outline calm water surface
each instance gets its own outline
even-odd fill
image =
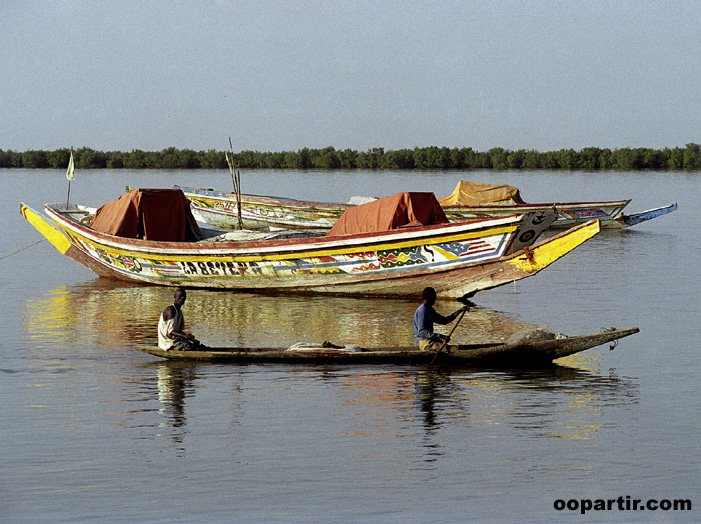
[[[600,347],[546,369],[523,371],[386,366],[196,365],[163,362],[134,348],[155,340],[157,317],[172,298],[172,289],[114,283],[93,275],[43,242],[13,254],[41,237],[18,213],[19,200],[41,211],[43,203],[65,201],[68,184],[62,172],[49,170],[0,170],[3,223],[9,226],[0,243],[0,274],[4,311],[0,321],[0,415],[2,419],[0,494],[0,523],[72,522],[401,523],[613,521],[692,522],[700,520],[699,440],[701,355],[698,340],[700,276],[698,218],[701,173],[523,172],[417,173],[253,171],[241,174],[244,192],[341,202],[353,195],[387,196],[402,190],[431,191],[446,197],[460,179],[518,185],[526,202],[632,198],[629,213],[678,201],[678,212],[626,231],[604,232],[535,277],[475,296],[478,308],[466,316],[453,338],[460,342],[502,340],[523,327],[542,325],[573,336],[611,327],[640,326],[640,334],[621,340],[615,351]],[[411,320],[418,301],[250,295],[192,290],[184,309],[189,326],[208,344],[276,345],[325,340],[363,344],[412,344]],[[228,189],[228,172],[78,171],[71,188],[71,202],[97,206],[122,194],[125,185],[164,187],[179,184]],[[562,511],[554,509],[555,500],[620,498],[692,501],[692,511]],[[439,301],[436,308],[447,313],[458,307],[456,302]]]

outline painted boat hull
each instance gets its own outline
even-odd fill
[[[146,284],[275,293],[315,293],[375,296],[417,296],[425,286],[433,286],[441,296],[457,298],[533,275],[599,232],[599,222],[593,221],[536,244],[532,244],[553,217],[539,224],[536,215],[412,228],[368,234],[242,242],[158,242],[117,237],[94,231],[79,220],[86,214],[76,207],[67,211],[57,204],[45,206],[46,212],[53,222],[20,203],[21,213],[64,254],[101,276]]]
[[[463,208],[459,206],[447,206],[443,207],[447,217],[453,222],[464,220],[501,216],[517,210],[524,212],[540,209],[555,209],[559,215],[550,228],[557,228],[570,227],[585,220],[598,219],[601,223],[601,228],[612,229],[620,229],[634,226],[646,221],[659,217],[677,210],[677,203],[629,215],[623,214],[623,210],[631,200],[607,202],[571,203],[563,204],[559,203],[535,205],[489,206],[474,208]]]
[[[253,195],[241,195],[242,199],[241,214],[242,222],[245,228],[275,227],[308,229],[313,228],[330,229],[350,205],[344,204],[309,202],[273,197]],[[190,201],[193,215],[205,223],[226,229],[238,229],[238,212],[236,196],[232,193],[187,187],[173,186],[181,190]]]
[[[284,348],[209,348],[204,351],[165,351],[155,346],[139,346],[138,350],[152,355],[172,360],[243,363],[360,364],[430,364],[435,356],[434,352],[419,351],[417,347],[407,347],[375,348],[352,352],[320,347],[318,351],[291,351]],[[551,363],[555,360],[638,333],[638,327],[621,330],[612,330],[594,334],[566,338],[515,344],[490,344],[459,346],[448,353],[440,353],[434,362],[443,365],[471,366],[473,365],[516,366],[537,366]]]
[[[515,213],[529,212],[549,209],[557,211],[557,217],[551,227],[556,228],[567,228],[594,219],[599,220],[602,228],[615,228],[622,227],[616,219],[631,200],[599,202],[548,203],[540,204],[521,204],[505,206],[482,206],[476,207],[454,206],[443,206],[444,211],[449,220],[453,222],[491,217],[500,217]]]
[[[549,203],[470,207],[460,206],[443,206],[444,211],[451,222],[491,218],[555,209],[558,215],[551,228],[567,228],[594,219],[599,220],[602,228],[620,228],[629,227],[676,210],[676,204],[632,215],[622,215],[624,209],[631,200],[618,201]],[[266,196],[242,195],[242,205],[241,210],[244,227],[331,228],[340,216],[351,204],[307,202]],[[237,201],[233,193],[187,187],[175,186],[183,191],[190,201],[193,214],[203,222],[227,229],[236,229],[238,225]]]

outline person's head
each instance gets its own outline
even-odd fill
[[[434,305],[437,297],[435,289],[431,287],[426,287],[422,292],[422,296],[423,302],[430,306]]]
[[[174,297],[174,301],[175,305],[179,307],[183,305],[185,303],[187,296],[185,289],[180,287],[175,290]]]

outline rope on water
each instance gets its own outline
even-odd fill
[[[4,256],[0,257],[0,261],[8,257],[18,253],[29,248],[42,242],[47,239],[42,239],[38,241],[24,247],[14,252]]]

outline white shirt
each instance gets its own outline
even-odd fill
[[[175,341],[168,336],[174,331],[178,331],[182,332],[184,329],[184,317],[180,309],[174,306],[175,311],[175,316],[169,320],[165,320],[162,313],[160,317],[158,327],[158,345],[160,349],[167,350],[171,349]]]

